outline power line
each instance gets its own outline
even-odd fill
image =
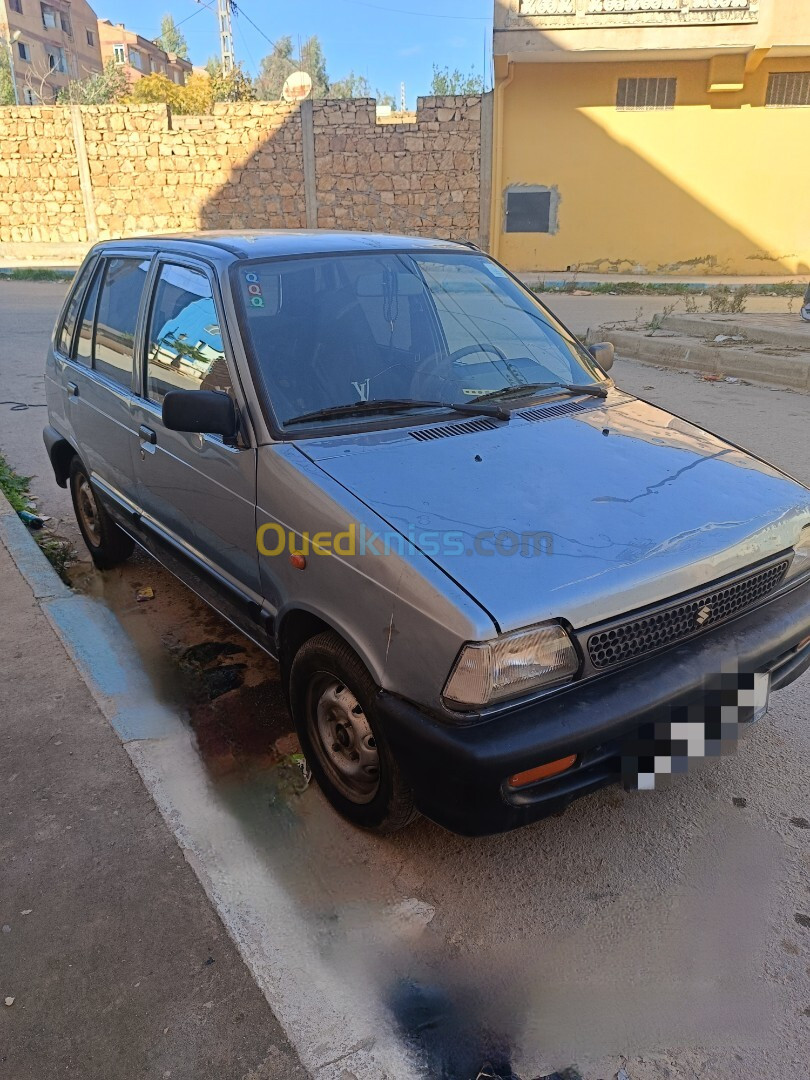
[[[241,15],[268,43],[274,50],[276,46],[276,43],[270,39],[266,33],[256,24],[244,10],[242,7],[238,7],[234,3],[234,9],[237,15]]]
[[[175,24],[176,27],[179,27],[196,15],[200,14],[203,9],[214,10],[210,3],[204,3],[203,0],[192,0],[195,4],[199,5],[195,11]]]
[[[418,12],[414,11],[388,7],[368,2],[368,0],[343,0],[343,2],[390,13],[395,13],[425,18],[434,18],[459,21],[478,21],[491,22],[491,16],[476,16],[454,15],[439,13]]]

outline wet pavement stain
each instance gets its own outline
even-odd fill
[[[214,699],[189,703],[189,719],[197,740],[198,750],[209,771],[217,777],[239,775],[274,766],[281,758],[274,744],[291,730],[291,720],[282,696],[280,685],[276,680],[267,680],[254,686],[244,686],[218,696]]]
[[[274,660],[241,634],[230,623],[205,606],[183,585],[148,557],[137,552],[128,563],[112,571],[101,572],[84,562],[73,569],[72,587],[109,605],[130,636],[161,698],[186,715],[207,771],[216,780],[244,779],[253,774],[271,770],[298,746],[274,745],[294,730],[278,677],[278,667]],[[139,589],[152,587],[155,597],[147,604],[136,602]]]

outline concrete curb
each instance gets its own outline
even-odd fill
[[[111,723],[186,859],[305,1068],[320,1080],[397,1080],[414,1074],[413,1066],[384,1026],[381,1008],[366,999],[367,988],[351,989],[325,966],[290,893],[272,874],[263,875],[260,910],[255,901],[255,876],[263,854],[248,841],[230,812],[208,797],[209,781],[182,716],[159,700],[121,624],[103,604],[75,593],[62,582],[2,492],[0,492],[0,539],[106,718]],[[219,859],[212,847],[212,836],[217,838]]]
[[[601,328],[600,335],[602,339],[613,343],[619,356],[676,369],[689,369],[713,374],[737,377],[747,380],[810,392],[810,354],[803,357],[770,356],[759,352],[697,343],[695,338],[677,337],[657,338],[638,332]]]
[[[757,329],[755,322],[734,321],[733,318],[716,320],[702,315],[667,315],[661,321],[661,326],[678,334],[712,340],[716,335],[742,336],[748,341],[774,346],[782,346],[803,351],[810,351],[810,325],[801,322],[798,315],[795,316],[796,329]]]

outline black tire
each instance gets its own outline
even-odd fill
[[[126,561],[134,550],[134,542],[115,522],[105,509],[92,487],[87,469],[77,455],[70,462],[69,485],[77,522],[86,545],[96,566],[100,569],[110,569]]]
[[[325,796],[336,810],[351,823],[378,833],[392,833],[405,827],[419,816],[414,806],[412,793],[399,771],[376,711],[377,688],[360,659],[338,635],[330,630],[305,642],[291,664],[289,685],[291,708],[301,746],[313,774]],[[336,732],[330,748],[323,734],[324,730]],[[374,758],[377,762],[376,779],[374,773]]]

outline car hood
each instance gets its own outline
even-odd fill
[[[482,418],[298,442],[299,449],[382,518],[396,536],[373,541],[372,548],[394,550],[403,536],[435,563],[490,614],[503,631],[558,617],[579,628],[701,586],[791,547],[810,516],[810,491],[767,464],[711,434],[652,405],[613,389],[606,400],[568,399],[513,413],[509,424]]]

